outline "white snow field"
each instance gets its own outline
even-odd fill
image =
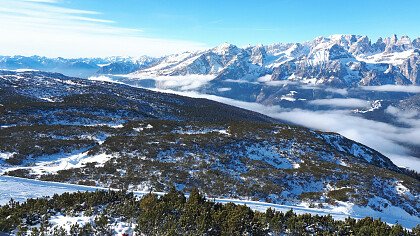
[[[361,207],[346,203],[340,202],[338,206],[327,206],[324,208],[310,208],[309,204],[293,205],[282,205],[262,202],[234,199],[208,198],[221,203],[227,203],[231,202],[237,204],[243,204],[249,206],[252,210],[264,211],[270,207],[275,210],[285,212],[291,209],[299,214],[308,213],[312,214],[325,215],[329,214],[335,219],[344,219],[348,217],[359,218],[369,217],[378,218],[385,222],[392,224],[399,223],[404,227],[409,229],[414,227],[420,223],[420,217],[409,215],[408,213],[397,207],[392,206],[385,208],[382,212],[376,211],[369,207]],[[22,202],[30,198],[37,198],[45,196],[51,196],[55,194],[61,194],[65,192],[90,191],[101,190],[107,190],[106,188],[94,187],[63,183],[50,182],[5,176],[0,176],[0,205],[7,204],[12,197],[16,201]],[[141,196],[149,192],[144,191],[135,191],[136,196]],[[162,195],[162,192],[154,192],[159,195]]]

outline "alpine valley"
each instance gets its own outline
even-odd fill
[[[64,235],[81,230],[89,223],[95,225],[98,235],[134,232],[144,235],[333,235],[371,235],[364,230],[382,229],[376,234],[415,235],[420,229],[420,185],[419,166],[397,163],[396,155],[419,164],[420,146],[420,40],[394,36],[372,42],[367,36],[334,35],[306,42],[240,47],[226,43],[207,50],[155,58],[144,56],[137,58],[120,57],[74,59],[14,56],[0,56],[0,178],[0,233],[37,232],[45,227],[47,234]],[[353,122],[366,130],[360,135],[338,128],[338,119],[341,127]],[[189,219],[201,219],[201,225],[191,226]],[[346,217],[358,218],[371,217],[381,220],[364,219],[356,222]],[[311,213],[299,217],[291,212],[292,207],[298,214]],[[47,195],[51,198],[26,200]],[[24,203],[8,202],[9,197]],[[118,192],[95,190],[125,190]],[[94,193],[74,193],[78,191],[88,191]],[[400,225],[413,231],[405,231]]]

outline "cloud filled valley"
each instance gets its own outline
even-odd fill
[[[375,108],[373,100],[345,97],[350,93],[357,93],[350,89],[324,88],[306,85],[292,84],[304,90],[322,90],[343,96],[339,98],[329,98],[300,101],[306,104],[305,106],[292,105],[287,107],[276,105],[265,105],[258,103],[241,101],[216,95],[206,94],[199,92],[199,88],[204,86],[211,81],[211,77],[202,76],[198,78],[193,76],[179,76],[175,78],[171,76],[163,76],[156,78],[146,78],[136,79],[116,76],[112,77],[93,77],[89,79],[121,82],[134,86],[143,87],[162,92],[177,94],[190,97],[209,99],[260,113],[290,123],[299,125],[318,130],[338,133],[350,139],[368,146],[380,152],[390,158],[396,165],[420,171],[420,160],[416,151],[420,146],[420,112],[413,110],[405,111],[391,105]],[[388,91],[402,91],[401,86],[392,86],[388,85],[363,88],[363,90]],[[363,113],[381,112],[381,117],[386,116],[393,123],[367,118]],[[231,88],[223,88],[222,91],[230,91]],[[284,88],[286,83],[281,83]],[[407,88],[402,90],[406,92]]]
[[[336,132],[348,138],[368,146],[380,152],[388,157],[397,165],[420,171],[420,159],[415,157],[410,154],[410,150],[401,144],[408,144],[416,146],[420,146],[420,121],[408,118],[404,120],[408,127],[400,127],[385,123],[368,119],[355,115],[350,111],[337,110],[315,111],[299,109],[286,109],[279,106],[266,106],[256,103],[243,102],[212,95],[207,95],[190,92],[179,92],[164,90],[164,92],[173,92],[178,94],[187,96],[205,98],[254,111],[288,122],[319,130],[331,132]],[[400,114],[406,114],[402,110]]]

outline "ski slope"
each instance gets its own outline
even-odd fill
[[[290,209],[299,214],[309,213],[311,214],[326,215],[330,214],[335,219],[344,219],[348,217],[359,218],[369,217],[378,218],[387,223],[392,224],[398,223],[407,228],[412,228],[420,223],[420,218],[415,216],[410,215],[406,212],[399,208],[392,206],[381,212],[376,211],[368,207],[362,207],[351,204],[340,202],[339,206],[327,206],[324,208],[310,208],[309,204],[293,205],[283,205],[261,202],[235,199],[213,198],[208,199],[221,203],[233,203],[246,205],[254,210],[263,211],[270,208],[283,212],[289,211]],[[0,176],[0,205],[7,204],[12,197],[16,201],[22,202],[30,198],[38,198],[46,196],[51,196],[55,194],[61,194],[65,192],[108,190],[107,188],[84,186],[72,184],[52,182],[36,180],[5,176]],[[134,194],[141,196],[149,193],[144,191],[135,191]],[[160,196],[165,193],[159,192],[154,192]]]

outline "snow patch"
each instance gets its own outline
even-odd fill
[[[88,150],[84,149],[83,150],[75,151],[71,153],[60,153],[52,155],[41,156],[36,158],[36,162],[26,161],[25,166],[11,167],[3,166],[2,169],[0,165],[0,170],[3,174],[8,171],[12,171],[18,169],[25,169],[30,170],[32,174],[37,175],[54,174],[61,170],[69,169],[74,168],[79,168],[84,166],[88,163],[96,162],[98,166],[103,166],[106,162],[112,158],[112,156],[104,153],[92,156],[88,155]]]
[[[293,97],[298,93],[295,91],[289,91],[289,93],[285,95],[281,96],[280,100],[281,98],[281,100],[285,100],[293,102],[296,101],[296,98]]]
[[[226,129],[212,129],[208,128],[200,129],[193,129],[191,126],[190,128],[184,129],[183,128],[179,129],[173,131],[173,133],[190,135],[201,134],[206,134],[214,132],[227,135],[230,135]]]
[[[405,60],[415,53],[413,49],[411,50],[405,50],[407,51],[388,53],[388,52],[373,54],[375,55],[366,56],[362,56],[356,57],[357,61],[362,61],[368,63],[376,64],[383,63],[388,63],[396,66],[399,65],[403,64]]]
[[[272,147],[269,147],[261,145],[254,145],[250,146],[247,146],[245,155],[249,158],[253,160],[256,160],[263,161],[272,166],[278,169],[290,169],[294,168],[294,165],[288,159],[281,156],[278,152],[278,150],[276,150]]]
[[[17,153],[14,152],[0,152],[0,159],[6,160],[10,158],[15,154]]]
[[[233,88],[225,87],[221,87],[223,88],[218,88],[217,91],[220,92],[224,92],[229,91]]]

